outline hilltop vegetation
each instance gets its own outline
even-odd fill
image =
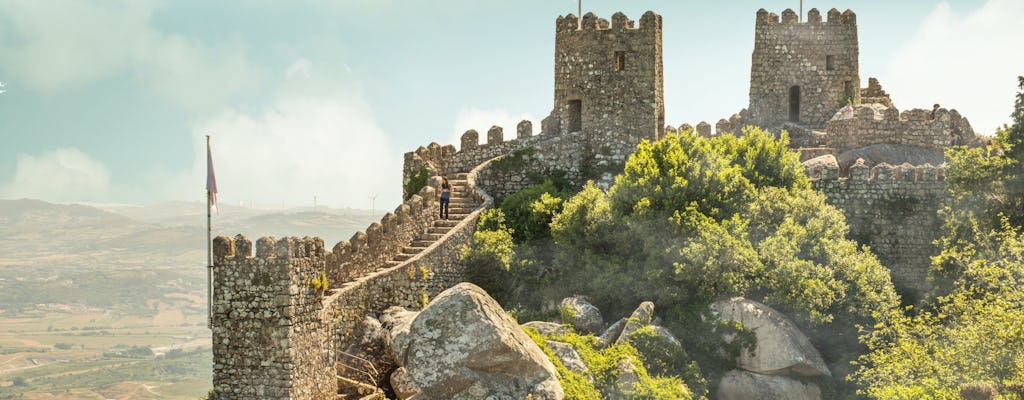
[[[746,128],[741,136],[725,135],[707,139],[686,131],[655,142],[642,142],[607,192],[590,183],[572,197],[548,182],[505,199],[500,208],[481,218],[474,246],[465,256],[470,268],[490,278],[477,281],[511,308],[518,308],[521,314],[537,313],[544,301],[531,301],[540,292],[547,300],[575,294],[588,295],[598,307],[616,316],[643,300],[655,301],[666,326],[675,331],[706,376],[713,378],[731,367],[732,361],[718,353],[723,344],[713,339],[715,327],[706,316],[706,305],[718,299],[739,295],[759,300],[791,315],[822,352],[836,379],[825,388],[836,393],[852,393],[842,379],[850,372],[849,363],[865,350],[857,341],[857,325],[873,326],[876,316],[891,312],[899,303],[887,271],[872,254],[844,237],[847,230],[842,214],[812,190],[795,153],[788,150],[785,134],[780,140],[758,128]],[[516,230],[526,226],[546,226],[550,229],[532,230],[527,236]]]

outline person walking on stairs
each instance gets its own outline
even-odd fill
[[[449,211],[449,207],[451,192],[451,186],[447,178],[448,177],[442,177],[442,181],[440,194],[439,199],[440,200],[439,207],[439,218],[446,220],[448,219]]]

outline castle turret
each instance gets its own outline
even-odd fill
[[[660,15],[649,11],[641,17],[638,26],[621,12],[613,15],[611,22],[597,17],[592,13],[587,13],[580,22],[573,14],[556,19],[554,106],[552,116],[558,118],[557,128],[551,130],[558,133],[584,132],[592,136],[619,136],[633,138],[622,142],[632,142],[633,146],[641,139],[653,139],[662,135],[665,123],[664,116],[662,49],[662,20]]]
[[[806,22],[799,21],[796,13],[789,9],[785,10],[780,17],[761,8],[756,15],[754,48],[752,60],[748,109],[753,123],[763,126],[772,127],[791,122],[813,127],[822,127],[847,100],[857,103],[860,95],[859,64],[859,49],[855,14],[849,10],[842,13],[834,9],[830,10],[824,22],[816,9],[809,10]]]

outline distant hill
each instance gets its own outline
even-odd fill
[[[198,263],[205,266],[206,238],[206,223],[205,204],[198,202],[171,202],[145,206],[111,205],[56,204],[38,200],[22,199],[18,200],[0,200],[0,266],[95,267],[106,265],[110,268],[177,265]],[[320,236],[329,248],[381,218],[381,212],[374,216],[365,210],[353,210],[296,208],[281,210],[258,209],[221,205],[219,212],[213,216],[213,235],[233,236],[242,233],[254,239],[264,236]]]

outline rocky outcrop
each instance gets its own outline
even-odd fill
[[[580,373],[585,375],[592,380],[589,369],[577,351],[570,345],[566,343],[548,340],[546,342],[548,348],[562,363],[565,367],[572,371]]]
[[[540,321],[531,321],[526,323],[522,324],[523,327],[532,328],[538,331],[538,333],[544,336],[556,336],[571,332],[571,328],[565,325],[552,322]]]
[[[815,349],[808,339],[791,320],[781,313],[761,303],[751,300],[738,297],[719,301],[710,305],[710,310],[722,320],[740,322],[744,327],[753,331],[756,336],[756,348],[752,351],[742,351],[737,360],[737,366],[743,370],[766,374],[784,375],[793,372],[808,376],[831,375],[819,352]]]
[[[717,400],[818,400],[822,399],[820,390],[816,385],[804,383],[785,376],[773,375],[765,375],[739,370],[735,370],[725,373],[718,385]]]
[[[565,396],[556,376],[554,366],[540,349],[491,297],[478,287],[467,283],[461,283],[441,293],[415,317],[404,340],[408,344],[398,358],[420,391],[418,398],[444,399],[524,398],[560,400]]]
[[[604,328],[604,321],[599,309],[581,296],[573,296],[562,300],[560,305],[563,309],[567,309],[572,315],[572,321],[562,321],[571,324],[576,331],[583,333],[588,333],[597,334]]]
[[[623,331],[626,324],[626,319],[621,317],[617,322],[613,324],[602,333],[598,338],[599,344],[603,347],[607,347],[615,343]]]
[[[645,301],[638,306],[637,308],[626,321],[622,331],[615,343],[623,343],[627,341],[630,334],[641,328],[650,324],[652,320],[654,312],[654,304],[649,301]]]

